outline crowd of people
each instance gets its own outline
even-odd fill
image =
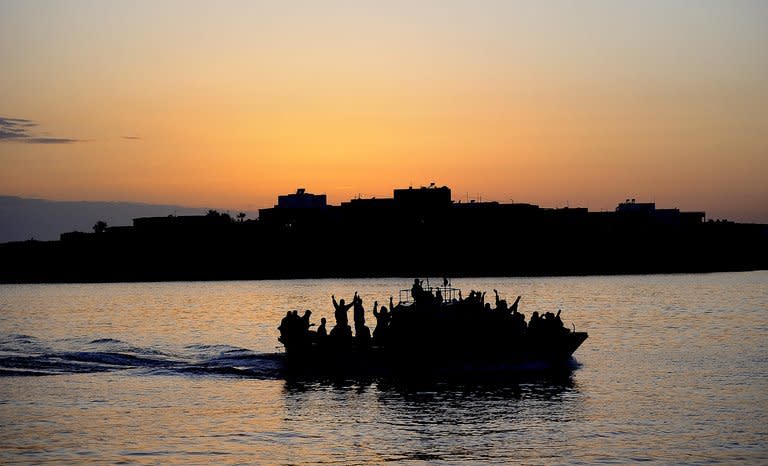
[[[287,347],[291,345],[350,345],[354,343],[358,348],[385,347],[389,342],[418,341],[427,344],[435,338],[459,339],[486,343],[491,342],[500,343],[526,335],[535,336],[551,336],[569,332],[560,318],[560,312],[533,313],[527,323],[523,313],[518,310],[520,296],[510,305],[494,289],[494,306],[486,300],[486,293],[472,290],[466,298],[462,297],[461,291],[448,287],[448,281],[444,280],[443,287],[425,288],[422,280],[415,279],[410,291],[411,300],[407,303],[394,304],[393,296],[389,298],[389,307],[374,301],[372,311],[376,324],[372,333],[366,324],[363,298],[356,291],[350,303],[332,296],[335,324],[329,332],[326,327],[327,321],[323,317],[317,330],[310,330],[315,325],[310,322],[311,311],[307,309],[301,317],[296,310],[288,312],[278,328],[280,332],[279,340]],[[354,335],[348,319],[348,312],[352,308]]]

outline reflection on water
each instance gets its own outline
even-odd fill
[[[284,388],[284,405],[288,423],[333,426],[332,437],[356,437],[358,432],[366,434],[360,440],[360,446],[366,453],[363,461],[460,461],[507,462],[514,458],[545,458],[549,450],[541,448],[550,442],[563,442],[562,435],[556,432],[556,425],[577,421],[582,411],[582,398],[570,374],[554,377],[473,381],[417,381],[364,379],[295,381],[287,381]]]
[[[140,462],[170,464],[211,463],[319,463],[359,464],[391,461],[425,463],[621,463],[644,461],[662,463],[768,464],[768,272],[698,275],[455,280],[463,289],[497,289],[505,296],[522,295],[521,312],[563,309],[565,323],[589,332],[590,337],[574,355],[579,365],[567,373],[485,378],[414,380],[371,378],[335,379],[286,377],[282,370],[276,326],[288,308],[313,309],[316,317],[332,316],[330,294],[346,297],[358,290],[367,302],[386,299],[395,290],[408,286],[408,280],[306,280],[275,282],[179,283],[0,286],[0,420],[0,463]]]
[[[380,408],[386,408],[387,417],[413,421],[418,418],[434,424],[455,425],[492,423],[499,420],[499,407],[511,415],[520,415],[519,406],[543,403],[548,406],[548,415],[562,411],[563,405],[576,402],[580,398],[571,374],[560,374],[539,378],[508,378],[479,381],[470,380],[458,381],[376,379],[372,378],[304,380],[287,380],[284,386],[286,409],[297,414],[306,408],[316,405],[313,399],[321,394],[334,393],[342,408],[344,403],[354,403],[361,397],[371,396]]]
[[[555,373],[491,376],[480,378],[465,376],[449,380],[428,378],[407,378],[353,377],[349,378],[293,377],[286,379],[284,389],[287,397],[301,396],[328,389],[343,391],[353,390],[359,394],[371,389],[383,395],[389,394],[404,398],[415,397],[415,402],[428,403],[456,395],[480,400],[529,399],[557,400],[556,398],[566,392],[576,390],[572,371],[560,371]]]

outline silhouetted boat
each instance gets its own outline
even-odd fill
[[[574,367],[573,353],[587,338],[589,334],[565,328],[557,316],[558,325],[527,327],[524,320],[521,329],[513,324],[515,311],[490,310],[461,299],[459,290],[446,286],[426,289],[430,291],[440,289],[445,302],[425,304],[408,299],[411,290],[400,290],[400,303],[394,307],[385,337],[371,340],[348,336],[344,337],[330,335],[320,339],[315,332],[306,332],[292,338],[279,338],[285,349],[286,368],[290,371],[314,374],[348,374],[381,375],[406,373],[424,375],[476,374],[481,373],[489,374],[570,369]],[[522,319],[522,314],[517,314],[518,319]]]

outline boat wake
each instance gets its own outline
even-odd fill
[[[226,376],[268,379],[276,379],[283,376],[283,353],[258,353],[245,348],[240,348],[227,345],[213,345],[193,344],[178,348],[149,348],[137,346],[111,338],[87,339],[69,339],[47,342],[28,335],[0,335],[0,376],[44,376],[122,371],[151,375]]]
[[[57,375],[120,372],[136,375],[162,375],[196,377],[234,377],[270,380],[324,377],[330,373],[307,371],[297,371],[285,362],[285,353],[264,353],[229,345],[190,344],[182,347],[142,347],[112,338],[73,338],[49,341],[45,341],[29,335],[6,334],[0,336],[0,377],[31,376],[52,376]],[[512,374],[515,378],[521,374],[538,374],[553,372],[552,367],[545,364],[530,362],[522,365],[478,364],[470,366],[452,366],[427,373],[422,371],[399,374],[415,378],[425,378],[436,377],[440,379],[463,378],[471,375],[472,380],[485,376],[497,377]],[[578,367],[578,363],[571,358],[564,367],[557,368],[554,372],[568,374]],[[337,375],[388,375],[388,371],[365,370],[360,373],[345,371]]]

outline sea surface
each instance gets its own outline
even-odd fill
[[[744,273],[556,278],[481,278],[453,280],[463,291],[498,289],[508,300],[522,294],[521,312],[560,310],[567,326],[589,332],[589,338],[575,354],[574,370],[556,377],[546,374],[496,379],[418,380],[364,378],[330,379],[285,377],[275,327],[288,309],[313,309],[313,318],[332,317],[331,294],[348,299],[358,290],[369,311],[374,298],[382,302],[411,283],[409,279],[142,283],[107,284],[0,285],[0,463],[219,464],[377,463],[438,464],[677,463],[768,464],[768,271]]]

